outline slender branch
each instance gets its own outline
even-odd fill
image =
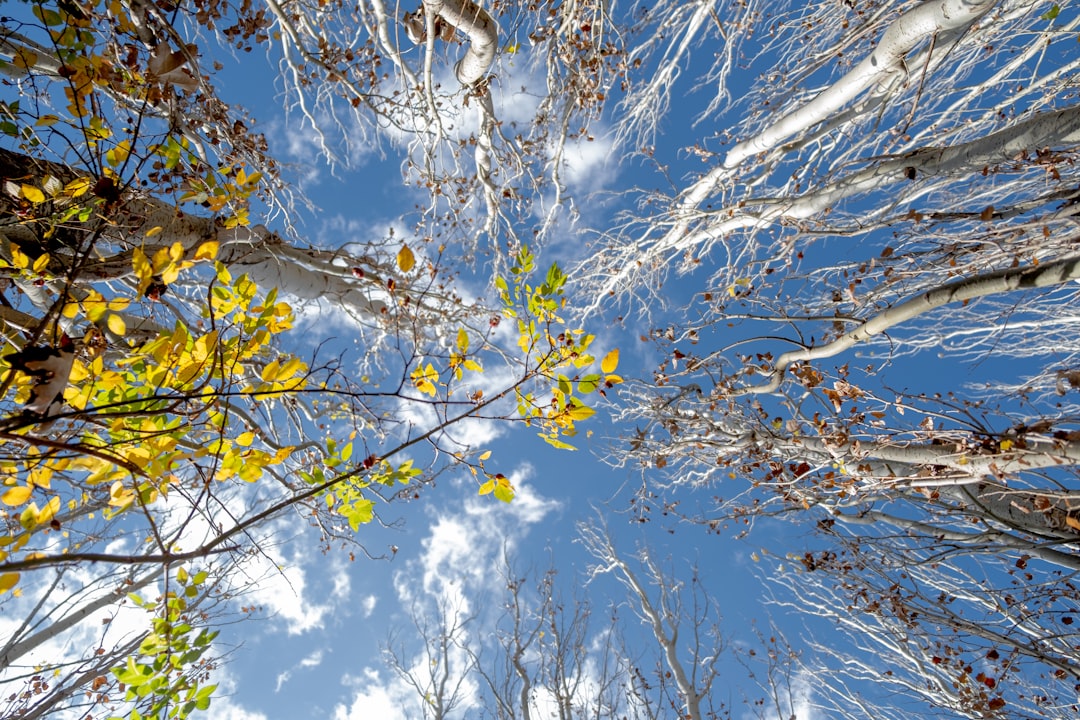
[[[779,357],[767,383],[738,389],[727,394],[732,397],[771,393],[780,387],[785,372],[794,363],[829,358],[848,350],[856,345],[884,332],[901,323],[948,304],[967,301],[985,296],[1013,291],[1049,287],[1080,278],[1080,257],[1069,257],[1033,266],[993,271],[945,284],[887,309],[857,328],[822,346],[786,352]]]

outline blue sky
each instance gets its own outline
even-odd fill
[[[286,570],[268,573],[246,601],[260,606],[260,618],[225,627],[221,640],[238,646],[220,673],[231,696],[215,702],[211,715],[228,720],[331,717],[337,720],[384,720],[423,717],[421,698],[388,667],[384,650],[391,641],[421,671],[425,665],[412,613],[435,620],[440,605],[470,619],[462,638],[480,646],[490,643],[507,597],[502,567],[504,553],[519,575],[535,579],[552,566],[565,593],[582,592],[598,617],[615,608],[625,635],[638,653],[657,653],[649,629],[633,612],[624,589],[608,574],[587,580],[594,562],[581,545],[575,524],[604,522],[627,557],[643,546],[671,570],[671,578],[687,584],[696,563],[704,590],[715,600],[726,648],[713,696],[736,708],[735,717],[749,717],[753,709],[740,704],[761,694],[740,658],[761,674],[762,669],[746,651],[762,646],[758,633],[782,632],[795,646],[811,629],[831,633],[832,627],[767,601],[764,575],[795,569],[785,555],[800,555],[809,547],[806,531],[784,522],[759,519],[749,539],[737,539],[738,526],[713,534],[680,523],[654,506],[641,523],[634,502],[642,477],[636,469],[613,469],[600,459],[632,428],[613,426],[602,411],[589,425],[593,437],[579,437],[577,453],[554,451],[525,429],[488,428],[476,444],[491,448],[519,491],[510,507],[476,495],[474,481],[464,473],[447,472],[415,502],[389,506],[390,528],[364,527],[356,540],[370,553],[390,559],[346,561],[347,548],[315,554],[312,533],[302,529],[270,554]],[[301,234],[322,247],[356,241],[393,227],[408,233],[399,213],[423,198],[402,182],[403,147],[391,141],[367,153],[354,151],[351,169],[311,162],[317,151],[311,131],[285,120],[274,92],[274,71],[255,53],[226,68],[218,78],[224,95],[250,108],[281,160],[294,163],[295,181],[320,210],[302,217]],[[599,122],[594,141],[567,155],[565,173],[582,217],[576,226],[567,225],[546,243],[540,260],[573,267],[593,238],[578,229],[610,226],[631,199],[613,193],[632,186],[671,192],[670,182],[709,167],[702,159],[681,149],[703,139],[712,150],[720,149],[714,133],[724,122],[695,123],[709,96],[702,91],[674,99],[653,159],[608,153],[613,141]],[[660,361],[653,344],[639,339],[666,319],[657,307],[646,320],[636,308],[614,308],[591,320],[604,348],[620,347],[623,375],[648,377]],[[518,61],[501,63],[495,93],[496,114],[512,116],[530,97],[506,92],[539,81],[530,77],[526,43]],[[783,699],[799,711],[799,720],[816,720],[827,715],[813,709],[815,688],[796,672]],[[933,388],[921,382],[919,390],[944,391],[976,377],[976,370],[953,363],[934,364]],[[304,310],[308,342],[326,333],[340,340],[349,337],[348,324],[335,324],[325,308]],[[458,717],[481,717],[487,700],[471,675],[463,681]],[[691,515],[709,504],[716,490],[682,491],[678,511]],[[674,281],[664,288],[672,308],[689,301],[696,285]],[[889,376],[899,384],[926,380],[924,358]],[[753,68],[737,74],[736,98],[756,79]],[[848,253],[847,241],[837,241],[820,258]],[[604,623],[596,623],[592,639],[601,637]],[[474,280],[478,294],[484,281]]]
[[[425,717],[424,699],[388,664],[387,649],[418,676],[442,668],[424,655],[417,623],[460,622],[449,656],[459,704],[450,718],[494,717],[478,672],[464,671],[467,649],[480,654],[479,669],[493,673],[502,663],[496,640],[507,632],[508,579],[524,579],[519,598],[535,607],[540,583],[549,569],[567,609],[588,601],[592,613],[584,644],[583,678],[595,681],[606,642],[624,642],[635,663],[650,674],[661,658],[651,632],[614,567],[600,568],[582,540],[589,530],[604,529],[641,578],[648,574],[637,558],[643,549],[663,569],[668,589],[679,588],[688,603],[696,588],[715,603],[702,620],[718,623],[720,657],[711,696],[738,720],[755,717],[756,682],[766,676],[770,648],[788,642],[801,649],[805,635],[834,639],[833,649],[846,647],[831,624],[797,612],[768,578],[800,569],[796,557],[821,544],[808,527],[768,518],[757,519],[748,538],[735,520],[714,531],[678,520],[710,510],[728,486],[681,487],[668,498],[641,495],[644,474],[637,466],[611,467],[636,424],[613,422],[620,395],[615,390],[574,440],[577,452],[555,451],[525,427],[470,421],[454,432],[463,444],[493,451],[492,466],[511,477],[518,496],[510,506],[477,494],[477,481],[463,469],[445,471],[423,487],[415,501],[396,499],[350,543],[323,539],[302,516],[286,514],[265,527],[267,542],[241,566],[245,592],[231,602],[217,643],[227,659],[214,673],[221,687],[208,716],[223,720],[318,718],[378,720]],[[672,98],[648,158],[616,145],[609,113],[630,111],[611,102],[586,139],[569,144],[559,168],[571,197],[553,219],[541,245],[540,266],[556,261],[566,269],[584,266],[602,231],[633,241],[641,227],[623,227],[621,213],[634,208],[641,190],[675,194],[718,163],[732,143],[724,134],[737,118],[757,112],[749,99],[751,87],[770,86],[757,72],[777,59],[773,46],[752,60],[741,58],[727,90],[736,99],[721,112],[709,108],[716,89],[710,82]],[[214,79],[224,100],[247,108],[298,190],[317,206],[290,217],[300,240],[327,249],[412,237],[414,206],[427,200],[404,169],[410,137],[390,129],[378,144],[333,145],[349,161],[331,167],[321,158],[318,136],[295,112],[284,114],[277,60],[257,51],[235,56]],[[691,303],[717,270],[716,293],[734,296],[739,268],[716,244],[690,275],[669,274],[667,284],[643,287],[638,302],[605,303],[583,321],[596,336],[596,356],[620,348],[619,375],[647,380],[669,356],[647,337],[653,329],[688,318],[678,308]],[[947,392],[973,382],[1015,381],[1025,368],[1013,359],[939,357],[934,349],[890,358],[888,392]],[[298,327],[283,343],[303,358],[318,348],[322,358],[343,355],[346,372],[355,371],[357,331],[350,321],[324,302],[297,303]],[[545,86],[525,38],[516,54],[502,53],[495,67],[494,107],[506,133],[531,117]],[[815,251],[792,266],[807,274],[857,255],[877,259],[893,238],[887,230],[871,236],[800,240]],[[705,352],[755,334],[773,335],[754,351],[786,349],[775,337],[797,335],[793,325],[734,320],[702,331],[700,345],[680,344],[680,349]],[[776,699],[801,720],[823,720],[829,699],[796,665]],[[478,264],[462,268],[461,295],[492,298],[486,262],[494,243],[480,236]],[[701,76],[726,46],[705,44],[673,66],[692,78]],[[863,350],[848,354],[855,377],[876,383],[874,369],[891,348],[882,342],[866,357]],[[463,47],[454,43],[436,54],[435,77],[453,87],[450,68]],[[444,119],[462,138],[470,134],[476,118],[447,108]],[[824,64],[790,94],[806,93],[840,71]],[[543,220],[539,212],[512,229],[526,239]],[[401,409],[401,418],[421,427],[431,420],[418,411]],[[802,156],[781,161],[778,177],[798,171]],[[541,690],[533,702],[543,718],[552,701]],[[649,468],[644,479],[658,485],[668,478],[657,468]],[[811,277],[805,284],[811,296],[823,280]],[[855,200],[841,210],[856,215],[862,208]],[[935,323],[921,320],[916,331],[932,332]],[[277,228],[285,226],[278,217],[264,220]],[[663,588],[649,585],[654,602]],[[451,246],[450,255],[474,250]],[[834,272],[824,282],[842,284]],[[770,415],[780,402],[767,400]],[[872,682],[858,689],[874,694]]]
[[[238,645],[221,672],[231,696],[216,701],[210,715],[228,720],[297,717],[376,720],[422,716],[419,698],[386,664],[384,650],[392,635],[411,654],[420,651],[410,610],[433,617],[440,602],[476,616],[468,631],[473,642],[484,642],[499,620],[506,597],[502,557],[533,584],[548,568],[556,568],[563,593],[581,592],[599,617],[618,607],[624,631],[641,653],[653,647],[648,628],[631,613],[623,588],[604,574],[585,584],[593,561],[578,541],[577,523],[603,521],[628,555],[645,546],[685,583],[695,563],[720,612],[724,636],[734,645],[757,645],[751,623],[765,628],[769,622],[753,556],[761,546],[731,539],[731,533],[708,535],[654,509],[643,523],[632,501],[642,482],[637,470],[613,469],[600,460],[626,428],[612,426],[603,407],[577,439],[578,452],[554,451],[527,429],[488,428],[498,436],[487,443],[504,472],[508,466],[519,496],[508,506],[475,494],[475,481],[463,472],[446,473],[414,503],[391,505],[383,521],[394,521],[394,528],[363,527],[357,539],[372,555],[389,555],[391,559],[348,561],[342,548],[314,554],[311,533],[303,530],[273,553],[288,569],[272,574],[245,601],[263,608],[256,618],[226,627],[220,640]],[[310,162],[316,152],[310,132],[287,123],[272,90],[274,75],[262,57],[254,53],[229,66],[217,77],[224,96],[249,108],[281,160],[293,163],[294,178],[320,211],[302,218],[302,235],[320,245],[363,240],[364,234],[402,224],[397,213],[421,197],[402,183],[401,148],[392,145],[353,159],[355,169]],[[595,142],[580,143],[567,154],[564,171],[583,217],[580,227],[603,226],[626,201],[606,193],[641,183],[662,183],[646,161],[608,156],[612,139],[597,132]],[[620,320],[613,311],[589,325],[605,348],[620,347],[623,375],[645,374],[657,363],[652,345],[639,339],[650,330],[646,321]],[[540,262],[571,266],[580,259],[590,237],[569,228],[543,249]],[[734,704],[757,693],[742,667],[729,657],[716,688],[716,696]],[[328,318],[325,309],[304,314],[311,323],[301,328],[311,342],[332,323],[330,337],[348,338],[349,328]],[[690,110],[675,110],[667,120],[672,148],[689,143]],[[523,60],[501,66],[499,90],[526,84],[529,65]],[[773,553],[801,549],[799,538],[777,523],[768,539]],[[674,177],[700,165],[700,160],[669,151],[661,157]],[[469,684],[460,717],[479,717],[482,694]],[[496,113],[506,112],[497,89]]]

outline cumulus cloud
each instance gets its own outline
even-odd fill
[[[346,675],[342,682],[353,689],[352,699],[348,704],[342,703],[335,706],[332,716],[333,720],[401,720],[414,715],[405,708],[417,705],[418,699],[414,689],[408,685],[400,677],[383,678],[379,672],[370,668],[366,668],[357,676]]]

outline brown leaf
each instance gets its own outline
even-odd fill
[[[148,63],[148,71],[160,84],[165,85],[171,84],[193,93],[198,88],[198,81],[188,69],[183,67],[188,61],[188,56],[180,51],[172,51],[168,43],[161,43],[154,50]]]

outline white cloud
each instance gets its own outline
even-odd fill
[[[303,658],[295,665],[279,674],[276,679],[275,692],[279,692],[283,685],[291,678],[295,671],[310,668],[316,667],[322,663],[323,659],[323,650],[317,650]]]
[[[452,451],[483,448],[507,433],[507,423],[494,420],[467,418],[454,423],[446,429],[443,438],[453,443]],[[461,382],[456,383],[454,391],[456,396],[463,397],[476,390],[487,390],[486,395],[512,385],[516,378],[511,367],[487,368],[483,374],[466,374]],[[434,407],[425,402],[416,402],[406,399],[399,401],[394,412],[395,419],[399,420],[413,432],[424,432],[442,422]],[[500,409],[493,406],[487,409],[489,413],[513,412],[512,400],[508,398]]]
[[[268,720],[267,716],[261,712],[251,711],[246,709],[232,701],[231,698],[225,697],[223,698],[214,698],[212,702],[209,717],[212,717],[216,720]]]
[[[579,189],[592,189],[601,188],[609,182],[614,170],[608,162],[613,144],[610,138],[598,137],[591,141],[581,138],[567,144],[562,157],[563,165],[562,174],[565,181],[569,186]]]
[[[289,558],[284,557],[279,548],[263,547],[263,552],[247,561],[242,568],[243,574],[251,581],[246,593],[246,600],[262,606],[271,615],[283,621],[274,625],[285,628],[289,635],[297,635],[323,626],[325,619],[340,605],[348,599],[350,588],[349,574],[344,570],[342,559],[331,556],[329,574],[333,579],[332,587],[324,602],[319,602],[315,597],[325,592],[320,589],[312,589],[309,585],[310,576],[304,565],[304,551],[297,547]]]
[[[373,594],[370,594],[361,599],[361,605],[362,615],[365,619],[371,617],[375,609],[377,602],[377,596]]]
[[[509,476],[518,493],[514,501],[508,505],[487,497],[472,495],[434,512],[420,555],[408,561],[393,578],[399,605],[418,615],[420,622],[429,624],[432,637],[450,631],[456,640],[451,644],[449,660],[441,658],[453,676],[451,684],[456,711],[467,717],[480,701],[481,691],[474,677],[461,674],[468,665],[463,649],[474,633],[486,633],[489,628],[471,607],[472,600],[501,592],[504,580],[500,571],[504,546],[509,552],[561,506],[558,502],[544,497],[528,482],[533,470],[525,465]],[[347,675],[342,681],[354,689],[350,700],[334,708],[333,720],[398,720],[424,717],[421,698],[415,687],[398,675],[385,676],[368,667],[358,676]],[[417,646],[396,648],[406,656],[397,659],[422,688],[436,669],[430,663],[432,657]],[[469,486],[471,477],[462,482]]]
[[[268,720],[267,716],[260,712],[250,710],[244,707],[234,699],[237,688],[237,683],[231,674],[225,669],[220,668],[214,673],[213,682],[219,685],[213,696],[207,715],[215,720]]]
[[[333,713],[333,720],[400,720],[412,716],[405,707],[416,704],[417,700],[414,690],[397,677],[385,681],[376,670],[365,668],[359,676],[345,676],[342,682],[356,689],[350,704],[336,704]]]
[[[532,474],[532,468],[525,464],[508,477],[518,493],[513,502],[507,505],[488,496],[467,498],[459,509],[438,513],[431,524],[428,537],[422,541],[423,553],[395,576],[395,586],[402,604],[407,605],[417,600],[415,588],[423,588],[424,594],[434,602],[450,607],[460,607],[463,614],[468,612],[468,598],[479,592],[498,589],[502,577],[491,569],[500,566],[504,549],[509,553],[531,528],[561,506],[558,502],[541,496],[526,482]]]
[[[813,682],[813,676],[810,672],[802,670],[794,679],[790,686],[790,703],[792,710],[792,716],[801,720],[819,720],[820,715],[813,701],[814,687]]]

